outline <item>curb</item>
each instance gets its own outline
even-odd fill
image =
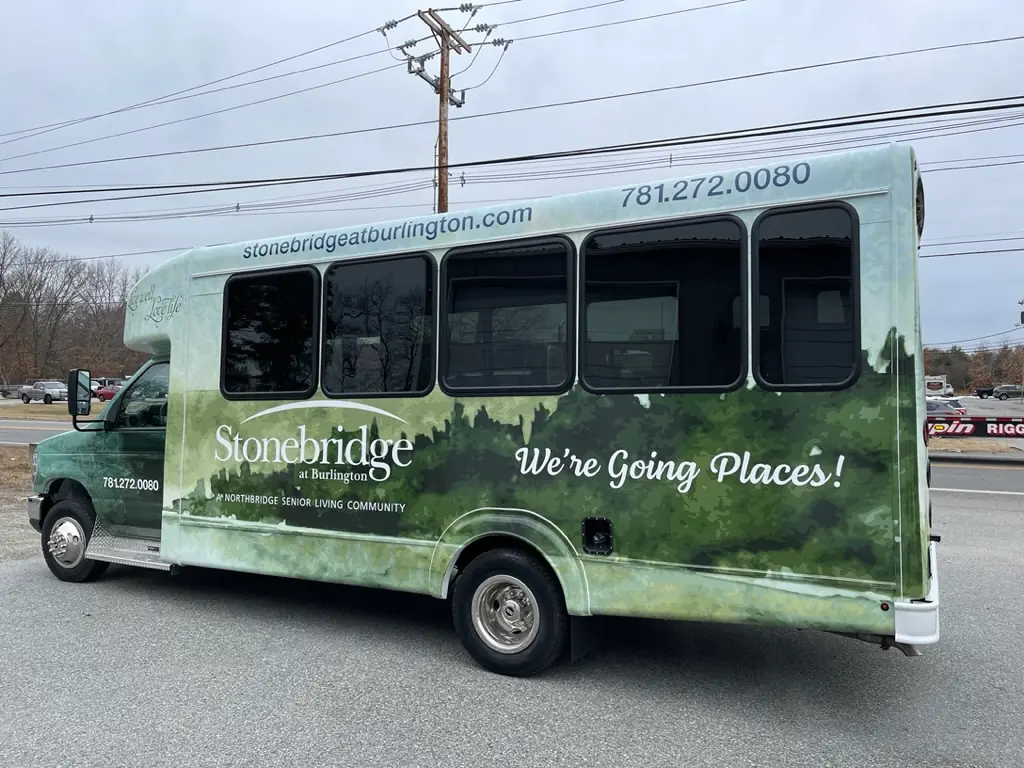
[[[1024,467],[1024,453],[1018,456],[1011,455],[980,453],[965,453],[941,451],[942,452],[929,452],[929,459],[934,463],[947,463],[954,464],[959,463],[1017,465]]]

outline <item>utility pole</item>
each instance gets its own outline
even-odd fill
[[[1022,380],[1021,384],[1022,388],[1021,393],[1021,399],[1024,403],[1024,350],[1019,346],[1016,348],[1021,351],[1022,372]],[[1018,303],[1022,308],[1020,312],[1020,325],[1024,327],[1024,300],[1019,300]]]
[[[424,62],[433,55],[418,57],[408,56],[408,70],[430,84],[439,97],[437,155],[437,213],[445,213],[448,209],[448,106],[462,107],[465,103],[464,92],[458,95],[453,93],[451,88],[450,53],[471,53],[471,47],[440,15],[435,9],[417,12],[419,17],[431,31],[439,47],[440,65],[439,77],[435,78],[425,71]]]

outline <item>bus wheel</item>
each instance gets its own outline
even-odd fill
[[[453,617],[457,633],[470,656],[484,668],[499,674],[524,677],[540,673],[555,663],[564,651],[569,635],[569,620],[559,582],[544,564],[535,557],[515,549],[498,549],[484,553],[472,560],[456,581],[453,598]]]
[[[60,580],[70,582],[84,582],[97,578],[105,572],[109,563],[85,559],[86,546],[93,529],[93,512],[89,504],[79,499],[71,498],[56,502],[48,513],[42,526],[41,535],[43,556],[51,572]]]

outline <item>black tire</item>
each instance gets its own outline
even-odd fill
[[[105,402],[105,396],[101,394],[98,394],[97,397],[100,402]]]
[[[21,397],[21,398],[24,404],[28,405],[31,401],[31,399],[28,395],[24,394]]]
[[[1009,396],[1005,393],[1002,393],[998,395],[998,399],[1002,401],[1003,401],[1007,400]]]
[[[49,394],[45,394],[43,400],[44,404],[48,404],[46,405],[52,404],[53,401],[51,396]]]
[[[536,675],[552,666],[562,656],[569,638],[569,620],[560,583],[544,562],[529,554],[513,549],[495,549],[477,556],[456,579],[452,601],[453,618],[456,630],[467,652],[483,668],[498,674],[520,677]],[[505,652],[495,650],[478,630],[473,618],[473,608],[478,588],[493,577],[511,577],[521,583],[531,594],[536,632],[529,644],[520,650]]]
[[[56,502],[47,514],[41,529],[41,545],[44,558],[51,572],[61,581],[80,583],[96,579],[107,570],[109,563],[88,560],[83,557],[71,566],[61,564],[50,550],[49,540],[54,527],[60,521],[74,521],[84,536],[84,541],[80,542],[83,552],[92,534],[95,516],[90,504],[82,499],[72,498]]]

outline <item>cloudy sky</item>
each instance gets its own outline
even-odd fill
[[[384,49],[428,34],[415,17],[383,35],[375,31],[345,44],[328,45],[416,12],[416,0],[365,3],[318,0],[179,0],[18,3],[6,0],[4,46],[0,48],[0,193],[120,184],[156,184],[274,177],[430,165],[437,131],[429,125],[245,148],[103,163],[94,161],[427,121],[436,117],[436,95]],[[870,55],[1024,35],[1024,5],[1018,0],[752,0],[589,30],[583,27],[720,3],[724,0],[626,0],[528,22],[522,19],[597,4],[601,0],[517,0],[484,7],[473,17],[454,9],[443,14],[455,27],[496,24],[492,33],[466,32],[469,41],[513,39],[506,53],[490,45],[453,62],[456,88],[467,88],[466,107],[452,111],[451,162],[740,129],[874,111],[1018,95],[1024,39],[752,78],[656,94],[490,117],[471,116],[518,107],[713,80]],[[733,166],[824,139],[866,144],[898,136],[912,141],[925,170],[928,210],[924,253],[967,253],[921,261],[924,340],[933,343],[973,339],[1013,328],[1024,293],[1024,251],[975,255],[979,250],[1024,248],[1024,222],[1024,164],[940,171],[949,161],[1024,153],[1024,110],[936,121],[673,151],[674,165],[689,156],[731,152]],[[3,199],[0,223],[28,244],[86,257],[234,241],[430,213],[434,197],[429,171],[407,176],[11,211],[11,206],[71,199],[66,197]],[[467,184],[452,184],[451,208],[603,187],[653,176],[651,164],[668,163],[667,150],[467,172]],[[14,133],[104,113],[172,94],[322,46],[322,51],[183,95],[190,96],[40,132]],[[204,95],[196,94],[312,67],[316,69]],[[120,257],[128,264],[150,264],[167,254]],[[432,49],[426,40],[410,50],[421,55]],[[302,89],[306,92],[232,109]],[[993,339],[1024,339],[1024,330]]]

